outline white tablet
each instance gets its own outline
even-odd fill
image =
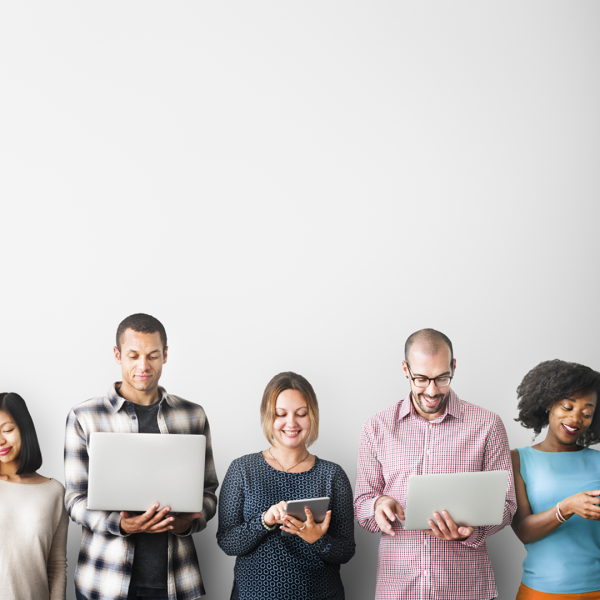
[[[428,520],[433,519],[433,513],[446,510],[458,526],[482,526],[499,525],[502,521],[508,481],[508,471],[481,471],[483,472],[425,475],[411,475],[409,479],[404,529],[413,530],[430,529]]]
[[[92,510],[131,511],[145,511],[158,502],[161,507],[170,506],[173,512],[201,512],[203,503],[204,467],[205,460],[206,438],[202,435],[93,432],[90,437],[89,453],[88,508]]]

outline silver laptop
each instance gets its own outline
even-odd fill
[[[484,472],[422,475],[411,475],[409,479],[404,529],[411,530],[431,529],[427,521],[434,518],[432,513],[446,510],[458,526],[483,526],[496,525],[502,523],[509,471],[482,471]]]
[[[173,512],[198,512],[202,511],[206,438],[201,435],[93,432],[90,437],[89,454],[88,508],[92,510],[131,511],[146,511],[155,503],[160,503],[161,508],[169,505]]]

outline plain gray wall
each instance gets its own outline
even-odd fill
[[[117,323],[128,314],[144,310],[166,324],[170,350],[162,381],[168,390],[204,405],[211,423],[217,469],[221,480],[232,458],[266,448],[257,413],[264,386],[275,373],[290,369],[305,375],[315,386],[322,409],[321,435],[313,451],[342,465],[353,482],[359,433],[366,418],[407,395],[401,364],[404,338],[420,327],[437,327],[453,339],[458,365],[453,387],[462,398],[500,413],[514,448],[531,443],[531,434],[516,424],[516,388],[523,375],[540,361],[557,357],[600,367],[595,341],[598,331],[598,245],[600,132],[600,3],[591,1],[415,2],[304,2],[53,2],[3,3],[0,9],[0,194],[2,198],[1,389],[20,392],[29,403],[46,457],[41,473],[63,480],[62,455],[64,420],[71,405],[105,392],[120,372],[111,355]],[[216,547],[216,520],[195,539],[210,600],[228,598],[234,562]],[[378,537],[357,529],[357,555],[342,571],[348,600],[373,597]],[[501,600],[513,599],[520,580],[524,549],[509,528],[489,540]],[[69,543],[69,600],[80,533],[72,524]]]

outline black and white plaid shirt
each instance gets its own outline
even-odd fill
[[[117,393],[114,384],[106,395],[88,400],[74,407],[68,415],[65,438],[65,478],[66,488],[65,505],[71,518],[84,527],[75,578],[76,587],[89,600],[126,600],[129,588],[135,545],[133,537],[120,533],[120,512],[87,510],[88,468],[88,448],[91,432],[138,433],[138,424],[134,408]],[[205,594],[193,541],[190,535],[204,529],[208,520],[215,515],[217,502],[216,493],[218,482],[214,465],[209,425],[203,407],[165,392],[164,388],[158,387],[161,396],[157,420],[162,434],[193,434],[206,436],[206,447],[204,493],[202,516],[192,521],[191,530],[180,536],[169,531],[168,554],[168,586],[169,600],[194,600]]]

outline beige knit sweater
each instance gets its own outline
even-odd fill
[[[64,486],[54,479],[40,484],[21,484],[0,480],[0,597],[4,600],[65,600],[66,576],[66,549],[68,522],[68,517],[64,507]]]

